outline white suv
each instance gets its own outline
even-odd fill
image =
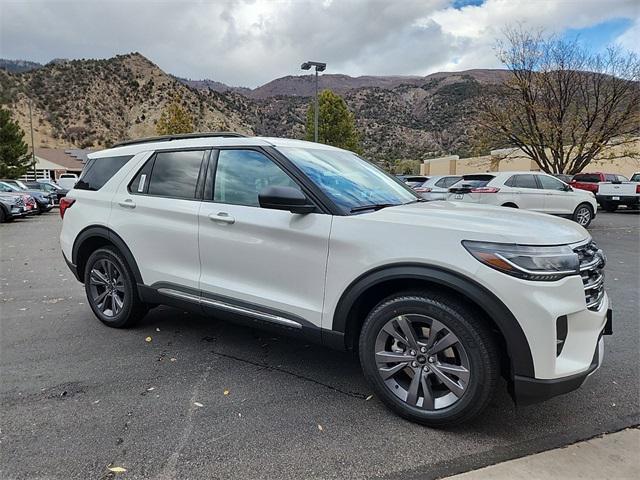
[[[521,172],[499,172],[463,175],[463,179],[449,189],[448,200],[459,201],[525,209],[567,217],[575,221],[584,227],[588,226],[595,217],[597,210],[597,202],[595,196],[590,192],[573,188],[555,177],[539,172],[526,171]]]
[[[603,335],[611,332],[609,301],[603,287],[605,258],[585,229],[571,221],[530,212],[449,202],[425,202],[407,186],[351,152],[319,144],[275,138],[245,138],[232,134],[206,134],[131,142],[92,154],[75,188],[61,201],[63,257],[85,287],[90,307],[99,320],[111,327],[129,327],[155,305],[165,304],[302,337],[335,348],[357,351],[365,376],[380,399],[401,416],[433,427],[463,422],[478,414],[488,403],[503,374],[516,401],[527,404],[576,389],[602,362]]]

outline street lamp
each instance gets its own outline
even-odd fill
[[[301,69],[305,70],[309,70],[313,67],[315,67],[315,89],[314,128],[314,137],[316,144],[318,141],[318,78],[318,72],[323,72],[326,68],[326,63],[307,61],[301,65]]]

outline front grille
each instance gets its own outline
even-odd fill
[[[586,305],[589,310],[597,311],[600,307],[604,298],[604,281],[605,277],[604,268],[606,261],[604,253],[597,246],[594,241],[589,242],[575,247],[574,251],[578,254],[580,266],[580,273],[584,287]]]

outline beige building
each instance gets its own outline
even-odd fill
[[[46,148],[35,148],[36,163],[35,170],[35,177],[39,179],[50,179],[56,182],[62,173],[74,173],[79,175],[87,159],[87,155],[92,151],[87,149],[68,149]],[[22,178],[24,180],[34,180],[34,170],[30,169]]]
[[[490,155],[466,158],[460,158],[455,155],[425,160],[420,169],[421,175],[439,175],[477,173],[495,171],[539,171],[537,164],[527,157],[518,149],[502,149],[491,151]],[[585,171],[596,172],[617,173],[629,177],[636,172],[640,172],[640,139],[636,139],[632,143],[611,148],[608,152],[591,163]]]

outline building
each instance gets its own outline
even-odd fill
[[[38,179],[50,179],[56,182],[62,173],[71,173],[80,174],[87,160],[87,156],[93,150],[85,149],[66,149],[44,148],[35,148],[36,163],[35,168],[35,177]],[[23,180],[34,180],[34,170],[32,169],[27,174],[22,177]]]

